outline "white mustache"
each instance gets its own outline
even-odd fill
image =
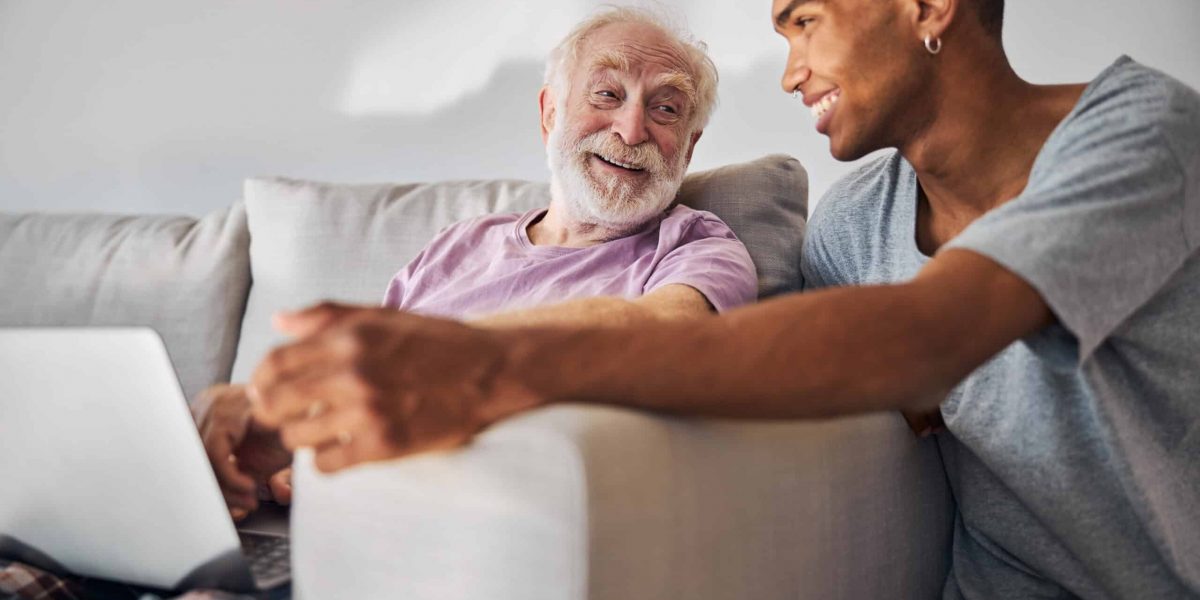
[[[631,146],[622,143],[613,133],[603,132],[596,132],[580,139],[575,146],[574,151],[580,155],[598,154],[606,159],[614,160],[624,164],[631,165],[654,174],[663,173],[667,167],[666,160],[655,145],[648,141]]]

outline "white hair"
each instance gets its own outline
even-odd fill
[[[696,39],[682,27],[677,26],[661,11],[653,11],[647,8],[628,6],[608,6],[577,25],[550,53],[547,59],[544,83],[560,95],[558,102],[562,102],[569,90],[567,73],[575,64],[581,44],[591,34],[608,25],[623,23],[634,23],[650,25],[663,31],[679,46],[686,58],[695,89],[694,105],[691,123],[696,130],[706,126],[717,101],[718,74],[715,65],[707,54],[707,44]]]

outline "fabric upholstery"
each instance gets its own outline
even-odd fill
[[[406,599],[622,600],[630,598],[938,598],[948,567],[952,504],[934,440],[917,440],[897,413],[815,422],[763,422],[675,419],[608,407],[565,405],[531,412],[493,426],[466,448],[397,461],[370,463],[328,476],[315,471],[309,453],[298,454],[292,517],[294,570],[298,594],[304,598],[368,597],[378,590]]]
[[[163,338],[186,395],[190,399],[207,386],[229,378],[249,283],[248,239],[243,208],[240,203],[200,219],[172,216],[128,216],[89,214],[0,214],[0,326],[106,326],[145,325],[155,328]]]
[[[232,377],[243,382],[270,348],[286,340],[270,328],[270,316],[278,310],[300,308],[325,299],[377,305],[382,299],[388,282],[440,230],[456,221],[490,212],[521,212],[549,204],[548,184],[499,180],[410,184],[373,184],[347,185],[274,178],[247,180],[245,196],[251,240],[250,253],[253,280]],[[689,175],[681,189],[679,202],[720,216],[746,245],[759,273],[759,297],[800,288],[799,259],[807,211],[807,174],[797,160],[782,155],[772,155],[753,161]]]

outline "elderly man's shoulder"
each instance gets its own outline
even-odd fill
[[[718,216],[710,211],[694,208],[681,204],[677,204],[668,210],[660,226],[661,235],[676,235],[680,237],[695,238],[720,237],[728,238],[736,241],[737,237],[729,226]]]

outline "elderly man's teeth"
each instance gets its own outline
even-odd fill
[[[840,93],[835,92],[827,95],[813,105],[811,109],[814,118],[819,119],[834,105],[835,105],[840,97]]]
[[[625,163],[609,158],[603,156],[597,155],[600,158],[606,162],[610,163],[614,165],[619,166],[626,169],[631,170],[639,171],[643,169],[634,165]]]

